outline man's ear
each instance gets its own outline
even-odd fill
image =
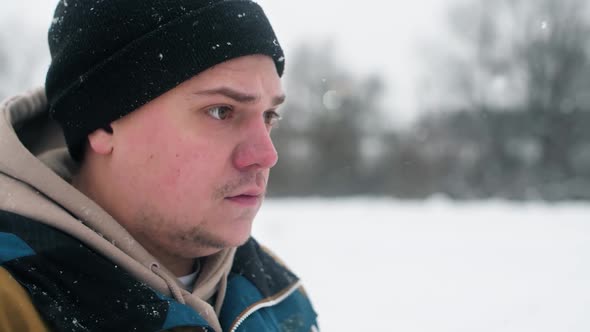
[[[90,149],[96,153],[102,155],[106,155],[111,153],[113,149],[113,130],[110,125],[106,127],[98,129],[88,135],[88,140]]]

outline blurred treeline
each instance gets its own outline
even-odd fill
[[[278,164],[272,171],[269,193],[274,196],[291,195],[389,195],[402,198],[421,198],[440,193],[459,199],[488,198],[563,200],[570,199],[590,199],[590,18],[586,0],[468,0],[453,8],[449,20],[451,35],[424,49],[424,63],[430,73],[423,81],[420,118],[409,127],[392,129],[390,111],[384,104],[384,79],[378,75],[362,76],[351,74],[345,67],[337,65],[338,55],[330,52],[330,45],[304,45],[289,60],[290,71],[286,75],[287,104],[284,108],[285,119],[273,134],[280,156]]]

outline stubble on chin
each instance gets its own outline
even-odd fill
[[[214,235],[209,233],[199,226],[194,226],[189,230],[172,236],[173,240],[176,239],[184,244],[182,246],[188,247],[192,249],[208,249],[221,250],[232,246],[234,245],[225,240],[219,238]]]
[[[171,220],[152,210],[146,207],[137,219],[137,225],[141,225],[132,234],[145,248],[159,251],[161,250],[175,256],[184,256],[206,251],[208,252],[212,250],[217,251],[225,248],[229,245],[222,239],[217,238],[203,229],[202,224],[206,220],[201,220],[193,226],[180,228],[175,228],[179,225],[178,220]]]
[[[150,247],[155,247],[167,251],[172,254],[183,255],[191,255],[203,252],[219,251],[224,249],[241,245],[247,241],[250,235],[249,233],[238,243],[231,242],[219,235],[214,234],[207,230],[207,225],[210,224],[210,220],[204,218],[193,224],[192,226],[180,229],[173,229],[174,225],[187,225],[191,222],[179,222],[179,220],[171,220],[163,216],[151,207],[145,207],[138,219],[138,225],[141,225],[141,229],[137,230],[136,235],[140,235],[137,240],[151,241]],[[227,196],[242,188],[254,184],[266,188],[266,177],[263,172],[255,172],[242,174],[237,180],[230,181],[216,189],[213,193],[213,198],[214,202],[222,202]],[[250,222],[254,219],[256,212],[249,211],[245,211],[237,219],[251,219]]]

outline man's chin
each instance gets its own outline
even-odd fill
[[[226,246],[224,248],[238,247],[246,243],[250,237],[252,233],[248,232],[247,233],[237,236],[234,238],[230,239],[226,242]]]
[[[214,254],[222,250],[241,246],[247,242],[251,235],[249,231],[247,233],[241,234],[235,234],[230,237],[225,236],[219,237],[210,237],[207,239],[200,239],[202,240],[199,246],[199,251],[204,251],[208,253],[208,255]]]

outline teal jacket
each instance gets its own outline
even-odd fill
[[[158,292],[136,279],[105,257],[87,247],[77,239],[48,226],[22,216],[0,210],[0,269],[6,270],[26,292],[32,304],[48,331],[167,331],[171,330],[194,331],[213,331],[206,321],[192,308]],[[225,297],[219,318],[224,331],[251,332],[269,331],[296,332],[317,331],[316,315],[310,302],[300,286],[298,278],[259,246],[253,238],[237,249],[228,281]],[[4,306],[11,305],[0,299],[0,319],[12,319],[3,314]],[[1,289],[7,285],[0,283],[0,294],[7,294]],[[0,327],[11,325],[4,322],[0,322]]]

